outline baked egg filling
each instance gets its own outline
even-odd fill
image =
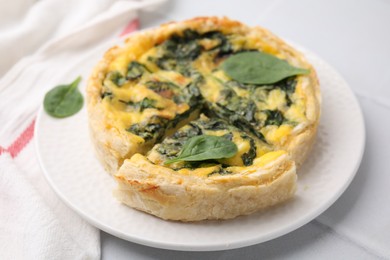
[[[232,55],[244,52],[258,52],[270,54],[282,60],[288,58],[270,46],[260,44],[243,35],[218,31],[199,32],[191,29],[186,29],[180,33],[174,34],[156,45],[148,45],[136,50],[131,46],[111,62],[104,80],[101,97],[107,113],[116,128],[138,139],[140,143],[149,143],[153,148],[145,155],[152,164],[163,165],[183,174],[194,174],[202,176],[233,174],[240,171],[244,167],[263,165],[286,152],[278,150],[278,146],[285,144],[298,129],[302,130],[307,123],[305,98],[302,92],[304,78],[300,76],[290,76],[271,84],[246,84],[233,79],[221,68],[221,64]],[[165,165],[166,160],[179,156],[185,142],[190,138],[198,135],[220,136],[234,143],[237,147],[237,152],[233,157],[199,161],[181,161]]]

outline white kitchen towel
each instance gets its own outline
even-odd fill
[[[68,0],[64,1],[58,0],[14,0],[10,1],[0,1],[0,48],[2,55],[0,62],[0,78],[21,58],[31,54],[42,47],[49,39],[57,38],[66,34],[73,30],[90,22],[95,21],[95,17],[100,16],[104,13],[108,15],[113,14],[120,13],[120,9],[126,13],[132,9],[137,9],[151,3],[150,1],[124,1],[102,0],[97,1],[89,0]],[[118,9],[113,13],[111,12],[116,8]]]
[[[77,62],[85,55],[109,43],[122,32],[130,32],[138,27],[137,10],[160,4],[163,0],[135,1],[51,0],[31,1],[19,0],[17,1],[2,1],[0,5],[0,45],[2,56],[0,64],[0,75],[20,58],[24,57],[11,68],[0,80],[0,96],[4,97],[0,103],[0,259],[100,259],[100,246],[99,231],[87,223],[60,201],[46,181],[38,164],[33,144],[35,116],[45,93],[54,86],[59,84],[58,80],[63,69]]]

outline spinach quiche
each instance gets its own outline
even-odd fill
[[[248,214],[285,201],[294,196],[297,178],[296,169],[303,163],[309,152],[315,137],[320,115],[320,93],[318,80],[314,69],[299,52],[265,29],[258,27],[250,27],[227,18],[211,17],[199,17],[187,21],[164,24],[157,28],[133,34],[126,39],[124,46],[117,46],[108,50],[91,75],[87,88],[88,112],[91,136],[99,159],[107,171],[113,175],[118,184],[115,195],[124,204],[164,219],[186,221],[195,221],[209,219],[227,219]]]

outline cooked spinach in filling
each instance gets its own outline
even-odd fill
[[[219,165],[223,168],[236,165],[243,166],[248,166],[252,164],[257,155],[260,155],[269,149],[265,144],[256,139],[256,137],[240,130],[232,125],[226,120],[219,118],[207,118],[206,116],[202,116],[198,119],[191,122],[177,131],[171,136],[164,139],[163,142],[154,147],[149,157],[156,161],[162,158],[167,159],[171,159],[177,157],[182,150],[186,142],[192,137],[205,135],[210,136],[219,136],[238,144],[238,153],[234,156],[230,158],[224,159],[200,161],[184,162],[176,163],[170,167],[177,170],[183,168],[198,168],[204,166]],[[261,146],[261,149],[260,149],[256,146]]]
[[[179,34],[174,34],[170,38],[155,46],[136,61],[131,61],[123,71],[109,71],[103,83],[103,92],[101,96],[104,102],[108,102],[117,110],[124,114],[125,129],[151,143],[163,142],[152,149],[150,158],[159,164],[157,157],[168,159],[178,156],[186,140],[194,136],[205,135],[221,136],[238,144],[238,152],[233,158],[192,162],[179,162],[169,166],[174,169],[195,168],[212,165],[220,165],[220,169],[216,169],[211,174],[228,174],[227,166],[251,166],[255,158],[270,150],[278,135],[274,133],[280,127],[284,125],[286,129],[297,124],[304,114],[300,109],[295,94],[297,82],[295,74],[304,73],[303,69],[290,67],[293,72],[281,80],[271,84],[247,84],[229,77],[221,67],[222,63],[231,56],[245,52],[259,52],[260,50],[248,48],[244,41],[236,41],[237,35],[226,35],[218,31],[203,33],[188,29]],[[189,123],[177,131],[172,136],[165,138],[167,130],[176,128],[179,123],[191,116],[195,112],[207,115]]]

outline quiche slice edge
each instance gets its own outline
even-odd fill
[[[192,221],[198,221],[208,219],[230,219],[242,215],[247,215],[285,201],[291,198],[295,194],[297,177],[295,163],[291,161],[286,153],[282,153],[270,162],[260,166],[255,165],[236,174],[230,176],[222,175],[204,178],[196,176],[178,174],[174,170],[158,165],[153,164],[142,155],[136,154],[126,161],[115,176],[119,186],[114,192],[115,196],[124,204],[167,220]]]

